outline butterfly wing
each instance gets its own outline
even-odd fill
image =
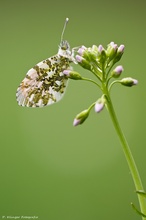
[[[67,84],[67,79],[65,75],[62,72],[70,67],[70,62],[68,58],[61,56],[57,54],[57,55],[40,62],[28,71],[25,78],[24,79],[21,83],[17,90],[16,95],[17,101],[19,105],[29,107],[41,107],[53,104],[53,103],[57,102],[63,97]]]

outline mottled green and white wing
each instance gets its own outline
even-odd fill
[[[16,94],[17,101],[19,105],[29,107],[41,107],[53,104],[53,103],[57,102],[63,97],[67,84],[67,80],[68,80],[64,74],[63,75],[63,70],[68,69],[70,64],[69,59],[64,57],[57,54],[57,55],[47,59],[39,63],[32,68],[27,72],[26,76],[18,88]]]

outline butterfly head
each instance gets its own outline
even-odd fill
[[[62,40],[60,44],[58,53],[60,56],[67,57],[67,58],[71,55],[70,46],[68,42],[69,41],[63,40]]]
[[[62,40],[60,44],[60,48],[63,50],[70,50],[70,46],[68,42],[69,41],[63,40]]]
[[[59,46],[58,55],[65,57],[70,59],[71,55],[72,54],[70,50],[70,46],[68,42],[69,41],[63,40],[63,38],[64,32],[66,28],[66,26],[69,20],[69,18],[66,18],[63,29],[61,36],[61,42]]]

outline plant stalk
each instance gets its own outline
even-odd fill
[[[144,191],[140,176],[135,162],[128,144],[120,126],[114,110],[112,102],[108,91],[106,87],[105,88],[104,86],[103,91],[107,98],[107,108],[112,120],[114,126],[121,143],[126,159],[133,179],[135,185],[136,191]],[[137,194],[141,211],[145,216],[146,214],[146,198],[143,196],[139,194]],[[142,220],[146,220],[146,218],[144,217],[142,217]]]

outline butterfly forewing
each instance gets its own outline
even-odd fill
[[[58,54],[56,55],[51,57],[43,61],[42,61],[36,65],[27,72],[26,76],[18,88],[17,91],[16,95],[18,104],[22,106],[33,107],[41,107],[49,105],[54,103],[58,101],[62,98],[66,88],[67,84],[67,79],[65,75],[63,74],[63,70],[68,69],[69,69],[71,60],[67,57],[62,56]]]

